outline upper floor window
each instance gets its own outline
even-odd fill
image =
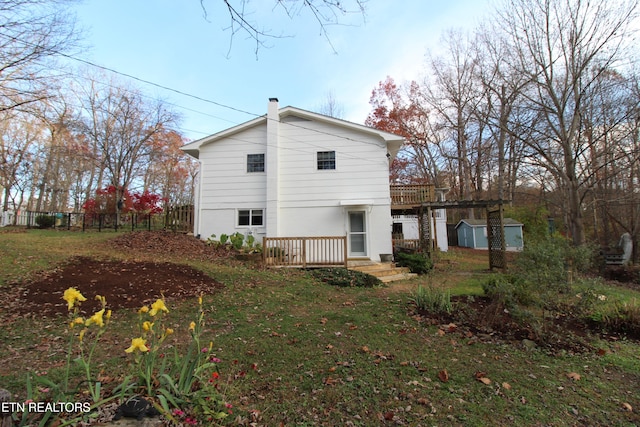
[[[265,157],[264,153],[260,154],[247,154],[247,173],[256,172],[264,172],[265,168]]]
[[[331,170],[336,169],[335,151],[318,151],[317,154],[317,170]]]

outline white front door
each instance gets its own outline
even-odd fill
[[[366,217],[364,211],[348,211],[348,232],[349,254],[350,257],[362,257],[367,255],[367,249]]]

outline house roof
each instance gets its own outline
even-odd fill
[[[487,226],[487,219],[461,219],[455,228],[457,228],[463,223],[464,223],[471,227],[480,227]],[[511,218],[503,218],[503,224],[505,227],[516,226],[523,226],[523,224]]]
[[[404,142],[404,138],[400,136],[373,128],[336,118],[289,106],[278,109],[278,113],[280,120],[290,116],[300,117],[299,118],[321,122],[348,129],[365,134],[376,136],[386,143],[390,155],[394,158]],[[249,121],[192,142],[181,147],[182,150],[193,157],[198,158],[200,149],[203,146],[228,137],[256,126],[266,124],[267,120],[267,115],[265,114]],[[304,124],[295,124],[295,126],[304,127]],[[320,132],[313,129],[309,129],[314,132]]]

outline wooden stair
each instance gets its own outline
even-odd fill
[[[387,283],[399,280],[404,280],[418,276],[415,274],[410,272],[407,267],[398,267],[392,262],[354,261],[356,262],[348,261],[348,268],[350,269],[366,273],[374,276],[381,280],[383,283]]]

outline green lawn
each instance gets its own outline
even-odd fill
[[[438,268],[431,278],[421,278],[376,289],[331,287],[316,281],[303,271],[265,270],[245,265],[190,261],[195,266],[226,285],[221,292],[204,296],[205,322],[203,342],[213,342],[212,352],[220,359],[221,390],[234,413],[223,422],[230,425],[327,425],[458,425],[462,426],[513,425],[565,426],[582,425],[632,426],[640,424],[640,345],[626,340],[596,342],[594,353],[578,354],[559,352],[552,354],[539,349],[490,339],[477,340],[468,335],[434,325],[427,325],[409,314],[409,292],[420,283],[439,283],[457,293],[481,293],[480,280],[487,273],[480,263],[456,259],[453,253],[446,268]],[[5,326],[0,331],[1,387],[7,388],[20,398],[24,396],[26,371],[46,371],[49,376],[60,375],[65,356],[65,319],[41,319],[36,315],[32,318],[2,319]],[[69,256],[79,254],[120,259],[126,256],[100,245],[110,234],[31,231],[27,233],[0,233],[2,287],[43,269],[50,269]],[[130,338],[137,318],[134,311],[113,314],[112,326],[102,337],[98,367],[108,390],[122,378],[130,362],[120,350]],[[197,302],[192,299],[171,307],[166,320],[176,331],[175,346],[180,343]]]

